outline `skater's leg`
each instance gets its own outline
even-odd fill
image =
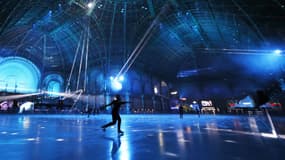
[[[121,118],[119,114],[118,117],[118,133],[123,133],[123,131],[121,131]]]
[[[109,123],[102,126],[102,128],[106,128],[115,124],[116,124],[116,121],[113,121]]]
[[[102,126],[101,125],[101,129],[102,127],[105,132],[105,128],[106,128],[115,124],[116,124],[117,118],[115,114],[112,114],[112,122],[109,123]]]

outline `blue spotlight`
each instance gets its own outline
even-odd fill
[[[95,5],[95,3],[93,2],[89,2],[87,5],[87,6],[89,9],[93,9]]]
[[[111,82],[111,86],[113,90],[118,91],[120,91],[122,89],[122,85],[119,81],[115,80],[112,80]]]
[[[124,76],[122,75],[120,76],[119,77],[119,81],[122,81],[120,82],[124,81]]]
[[[158,89],[155,85],[154,89],[154,93],[157,94],[158,94]]]
[[[282,50],[278,49],[277,49],[273,52],[277,55],[280,55],[282,52]]]
[[[52,16],[52,10],[49,10],[48,15],[48,16]]]

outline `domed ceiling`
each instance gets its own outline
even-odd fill
[[[79,46],[87,45],[88,55],[88,66],[109,66],[113,64],[121,66],[134,54],[132,69],[138,69],[158,76],[170,81],[183,80],[235,80],[243,77],[251,79],[253,75],[262,77],[273,76],[280,76],[284,71],[284,59],[282,55],[277,59],[268,58],[276,48],[284,51],[285,33],[285,5],[283,0],[260,0],[256,1],[240,0],[93,0],[71,0],[67,1],[61,0],[11,0],[7,1],[0,1],[1,10],[0,19],[0,52],[2,57],[11,56],[19,56],[28,58],[43,70],[48,71],[64,70],[69,72]]]

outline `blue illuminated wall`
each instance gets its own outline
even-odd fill
[[[37,92],[38,87],[41,74],[40,73],[38,69],[33,63],[26,59],[19,57],[7,57],[0,60],[0,91],[12,92],[19,93],[26,93]]]
[[[141,110],[143,109],[145,111],[149,109],[162,110],[167,108],[167,99],[163,99],[162,97],[167,97],[169,85],[168,83],[162,84],[160,80],[154,77],[150,74],[146,72],[139,70],[134,70],[130,69],[124,76],[124,80],[121,81],[122,85],[122,89],[118,91],[112,89],[111,82],[111,76],[115,77],[118,73],[120,68],[117,66],[111,66],[111,70],[106,76],[105,80],[103,70],[99,67],[90,68],[90,71],[88,75],[88,87],[87,89],[91,95],[92,94],[99,95],[103,97],[93,100],[95,100],[94,104],[97,106],[101,106],[103,101],[107,104],[110,102],[115,94],[120,94],[123,100],[132,102],[130,109],[128,106],[130,104],[127,104],[124,110],[127,114],[131,109]],[[154,94],[154,86],[158,86],[158,94]]]

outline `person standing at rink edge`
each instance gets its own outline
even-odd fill
[[[184,113],[183,108],[183,104],[179,104],[179,111],[180,119],[183,119],[183,111]]]

